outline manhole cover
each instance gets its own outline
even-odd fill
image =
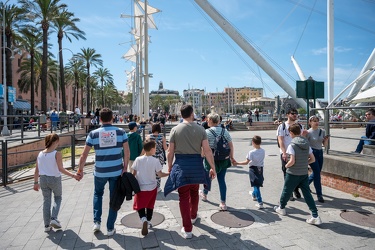
[[[343,211],[340,215],[343,219],[352,223],[363,226],[375,228],[375,214],[370,213],[366,212],[347,211]]]
[[[137,228],[141,229],[142,227],[142,225],[139,216],[137,212],[135,212],[125,216],[121,219],[121,223],[127,227],[133,228]],[[152,225],[155,226],[161,224],[164,220],[165,219],[163,215],[157,212],[153,212],[153,217],[151,221]]]
[[[250,215],[246,213],[235,211],[221,211],[216,213],[211,216],[211,220],[217,224],[228,227],[233,228],[240,228],[249,226],[253,224],[254,222],[254,218]]]

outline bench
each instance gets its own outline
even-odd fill
[[[375,145],[364,145],[363,148],[363,154],[370,155],[375,155]]]

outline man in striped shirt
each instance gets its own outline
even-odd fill
[[[109,182],[110,197],[115,189],[116,180],[122,173],[127,171],[127,166],[130,154],[128,143],[128,138],[126,132],[122,129],[112,125],[113,113],[109,108],[102,108],[99,115],[102,126],[99,128],[90,132],[87,137],[85,147],[80,159],[78,172],[83,178],[83,168],[90,150],[94,147],[95,153],[94,184],[93,211],[94,219],[93,229],[94,233],[100,231],[102,208],[102,202],[104,190],[106,183]],[[117,212],[109,208],[107,223],[108,236],[114,235],[115,231],[114,224],[117,217]]]

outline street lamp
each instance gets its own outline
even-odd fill
[[[10,134],[9,130],[7,126],[7,93],[6,74],[6,47],[7,49],[5,42],[6,44],[5,25],[5,9],[6,5],[9,0],[3,4],[3,11],[2,15],[3,21],[2,19],[3,39],[3,65],[3,102],[4,114],[3,112],[4,118],[4,122],[2,131],[2,135],[5,136],[9,136]],[[8,49],[12,51],[12,50],[8,48]]]

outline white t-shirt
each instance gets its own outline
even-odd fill
[[[262,167],[264,166],[265,150],[261,148],[259,149],[254,149],[248,152],[247,156],[246,158],[250,161],[249,163],[249,167],[252,166]]]
[[[292,140],[292,139],[289,133],[288,128],[291,125],[285,122],[281,124],[278,127],[276,135],[279,136],[283,136],[283,141],[286,149],[289,146]],[[302,124],[301,123],[302,130],[301,128],[301,133],[304,128]],[[283,129],[284,125],[282,124],[285,124],[285,129]],[[280,149],[280,153],[282,153],[281,147]]]
[[[145,156],[140,156],[136,158],[132,166],[132,169],[136,170],[137,172],[136,176],[135,176],[138,181],[141,191],[149,191],[154,190],[157,186],[156,173],[162,170],[162,166],[160,163],[159,159],[156,158],[152,156],[147,156],[143,155]]]
[[[58,166],[56,160],[56,155],[57,151],[55,149],[54,151],[46,153],[46,152],[41,151],[38,155],[37,159],[39,172],[39,175],[44,175],[49,176],[60,177],[61,175],[60,170],[59,172]]]
[[[287,148],[286,153],[290,155],[295,155],[295,151],[291,145],[290,144]],[[312,149],[313,148],[309,147],[309,154],[313,153]]]

